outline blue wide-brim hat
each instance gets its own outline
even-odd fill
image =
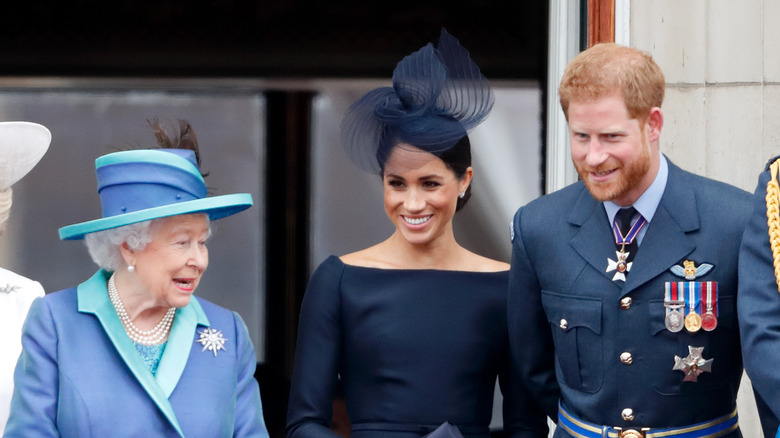
[[[96,161],[97,184],[102,206],[102,218],[66,226],[59,229],[60,240],[80,240],[87,234],[153,219],[191,213],[206,213],[211,220],[223,218],[247,209],[253,204],[251,194],[244,193],[207,197],[207,189],[197,164],[194,151],[185,149],[151,149],[116,152],[99,157]]]

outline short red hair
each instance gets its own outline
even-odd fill
[[[612,43],[600,43],[578,54],[567,66],[559,87],[560,105],[568,120],[568,108],[571,101],[594,100],[617,92],[622,95],[629,115],[632,118],[644,121],[653,107],[661,107],[665,90],[665,78],[660,68],[646,52]]]

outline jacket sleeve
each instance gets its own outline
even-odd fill
[[[291,383],[287,423],[287,438],[308,438],[331,437],[337,436],[331,431],[332,423],[332,406],[338,378],[341,343],[341,322],[339,296],[339,284],[343,267],[334,257],[321,265],[312,276],[304,296],[301,310],[294,366]]]
[[[763,425],[772,424],[776,429],[777,419],[780,414],[780,384],[774,364],[780,363],[780,294],[776,280],[767,222],[766,189],[770,177],[769,170],[760,175],[758,184],[753,197],[753,210],[745,229],[740,249],[739,258],[738,286],[739,296],[737,304],[738,318],[742,343],[744,366],[752,382],[754,388],[772,411],[759,409]]]
[[[506,436],[514,438],[544,438],[548,437],[547,416],[522,382],[521,377],[515,363],[512,359],[507,345],[506,354],[501,368],[499,372],[499,383],[503,398],[503,428]]]
[[[57,346],[58,340],[53,317],[45,300],[39,298],[32,303],[22,330],[22,351],[14,373],[14,388],[9,419],[3,436],[8,438],[33,436],[40,437],[59,437],[56,422],[59,386],[57,356]]]
[[[541,301],[541,290],[535,269],[526,249],[521,221],[522,207],[515,215],[513,223],[512,244],[512,254],[507,301],[508,323],[510,350],[516,367],[519,371],[523,383],[528,389],[532,397],[550,418],[557,419],[557,406],[560,395],[559,387],[555,377],[554,348],[551,331]]]
[[[246,325],[238,313],[233,312],[234,316],[239,347],[238,360],[238,374],[234,431],[234,437],[247,437],[268,438],[268,434],[264,420],[260,392],[254,374],[256,366],[255,353]]]

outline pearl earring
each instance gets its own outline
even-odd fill
[[[463,192],[461,192],[459,196],[460,199],[463,199],[465,196],[465,191]]]
[[[135,269],[134,265],[130,265],[127,267],[127,271],[132,273],[136,270]]]

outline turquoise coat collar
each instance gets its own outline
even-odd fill
[[[152,375],[140,356],[133,343],[126,334],[123,326],[108,296],[106,284],[111,273],[101,269],[85,282],[79,285],[77,291],[79,312],[95,314],[107,335],[130,370],[181,436],[183,435],[172,407],[168,399],[181,377],[194,342],[194,335],[197,325],[209,327],[209,321],[196,297],[192,297],[188,306],[177,310],[169,338],[158,368],[156,375]]]

